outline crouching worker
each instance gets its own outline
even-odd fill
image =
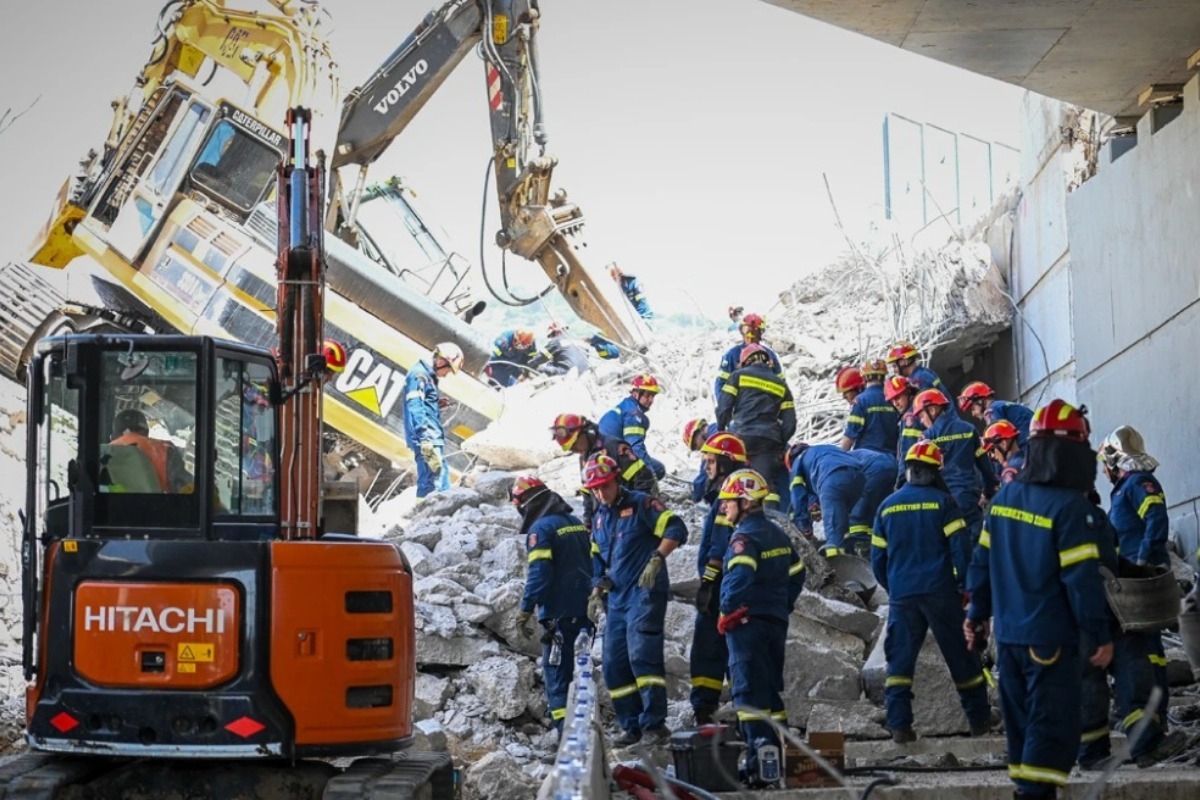
[[[543,664],[549,713],[555,728],[561,731],[565,715],[568,691],[573,675],[575,641],[582,630],[594,631],[587,614],[590,590],[591,560],[589,532],[564,499],[535,477],[519,477],[510,489],[510,497],[522,518],[521,533],[526,539],[529,565],[523,597],[516,618],[518,628],[528,639],[534,635],[534,609],[542,626]]]
[[[1000,717],[989,706],[984,676],[978,655],[969,651],[963,633],[964,613],[962,599],[971,545],[966,523],[941,476],[944,455],[934,443],[920,442],[910,447],[905,460],[906,484],[883,502],[876,516],[871,555],[873,572],[890,597],[885,644],[887,665],[886,694],[887,726],[897,744],[914,741],[912,704],[914,668],[927,631],[931,629],[952,676],[973,736],[983,736]]]
[[[761,714],[786,725],[786,709],[782,698],[784,658],[789,616],[805,582],[804,565],[786,533],[767,519],[762,506],[770,491],[765,479],[754,470],[742,469],[729,475],[718,494],[724,516],[735,526],[725,556],[719,608],[718,631],[726,637],[733,697],[747,751],[743,779],[751,786],[771,785],[774,781],[760,770],[759,751],[768,746],[778,749],[781,743],[773,727]]]

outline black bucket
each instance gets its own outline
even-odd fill
[[[1173,572],[1168,571],[1149,577],[1116,577],[1108,569],[1101,567],[1101,573],[1109,606],[1124,631],[1155,632],[1174,626],[1179,619],[1181,595],[1179,584]]]

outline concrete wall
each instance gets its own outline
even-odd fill
[[[1066,144],[1061,132],[1069,117],[1068,106],[1030,94],[1024,104],[1026,140],[1022,142],[1024,191],[1017,219],[1010,283],[1020,314],[1014,321],[1014,349],[1018,392],[1023,401],[1034,407],[1056,396],[1088,405],[1096,443],[1119,424],[1131,424],[1143,432],[1149,451],[1163,463],[1158,472],[1166,491],[1174,533],[1191,555],[1200,543],[1200,421],[1191,402],[1200,395],[1200,190],[1200,77],[1186,86],[1183,112],[1166,126],[1154,126],[1149,114],[1139,122],[1136,145],[1113,161],[1106,149],[1096,174],[1072,192],[1067,189],[1079,168],[1079,147]]]
[[[1088,405],[1095,428],[1101,436],[1121,424],[1132,424],[1142,432],[1150,452],[1163,463],[1158,473],[1166,491],[1176,532],[1194,543],[1200,531],[1196,516],[1200,499],[1200,463],[1196,446],[1200,441],[1200,420],[1191,401],[1200,397],[1200,223],[1200,77],[1193,78],[1185,88],[1183,113],[1156,131],[1149,114],[1138,123],[1137,145],[1113,162],[1102,161],[1098,174],[1069,195],[1066,204],[1071,246],[1072,308],[1078,394]]]

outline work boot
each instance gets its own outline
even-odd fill
[[[917,737],[915,733],[912,729],[897,729],[892,731],[892,741],[898,744],[907,744],[915,741]]]
[[[1136,759],[1136,765],[1140,768],[1146,768],[1179,755],[1187,748],[1190,737],[1182,730],[1173,730],[1167,734],[1149,751]]]
[[[716,711],[716,707],[700,706],[693,709],[694,726],[699,727],[709,725],[714,723],[714,715]]]
[[[659,726],[646,730],[641,734],[640,743],[644,746],[651,747],[663,745],[667,744],[670,740],[672,733],[666,726]]]
[[[626,730],[612,740],[615,747],[630,747],[636,744],[640,741],[642,736],[640,731],[632,730]]]
[[[998,727],[1002,722],[1002,716],[998,709],[990,708],[988,718],[983,722],[970,725],[970,737],[976,737],[985,736]]]

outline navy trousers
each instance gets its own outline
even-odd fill
[[[898,468],[895,459],[871,459],[864,471],[865,477],[864,488],[858,500],[851,509],[849,519],[849,538],[856,552],[870,559],[870,538],[872,534],[875,516],[880,505],[894,490]]]
[[[618,604],[615,598],[610,602],[603,642],[603,676],[612,700],[619,724],[624,731],[639,732],[665,725],[667,705],[664,657],[664,626],[668,592],[634,588]]]
[[[851,510],[864,492],[865,480],[862,470],[845,468],[833,471],[820,487],[819,496],[825,541],[822,552],[828,556],[841,554],[845,549],[845,540],[849,531]]]
[[[1120,729],[1128,732],[1141,720],[1152,690],[1158,680],[1158,668],[1154,661],[1156,646],[1161,647],[1161,636],[1157,633],[1125,632],[1115,625],[1111,627],[1114,649],[1113,659],[1106,671],[1098,668],[1083,660],[1081,731],[1078,760],[1082,764],[1094,763],[1110,755],[1110,718],[1111,695],[1107,677],[1112,676],[1118,714],[1121,718]],[[1152,711],[1152,718],[1144,733],[1132,746],[1131,755],[1135,760],[1155,747],[1167,733],[1168,724],[1162,707]]]
[[[689,701],[695,711],[715,712],[718,707],[725,678],[728,673],[729,653],[725,637],[717,632],[716,617],[697,612],[690,658],[691,689]]]
[[[544,643],[542,660],[548,704],[547,712],[557,729],[561,730],[566,713],[566,704],[573,675],[575,656],[574,645],[579,633],[586,628],[591,631],[592,627],[590,621],[585,617],[580,618],[561,618],[554,620],[543,620],[542,624],[550,631],[556,630],[561,639],[561,656],[558,665],[549,664],[552,642]]]
[[[435,491],[446,491],[450,488],[449,477],[450,470],[445,461],[444,450],[444,445],[435,445],[435,449],[442,460],[442,468],[438,473],[434,473],[429,467],[420,453],[419,443],[414,445],[410,441],[409,446],[414,454],[417,470],[417,498],[423,498]]]
[[[778,747],[781,743],[772,726],[743,709],[754,709],[782,724],[786,724],[786,710],[782,696],[785,647],[788,625],[786,621],[765,617],[751,617],[747,623],[736,627],[726,635],[729,652],[729,667],[734,705],[738,708],[739,728],[747,745],[746,770],[749,774],[757,773],[757,746],[765,741]]]
[[[1058,787],[1064,786],[1075,759],[1080,729],[1081,673],[1083,660],[1077,647],[1033,647],[1026,645],[997,643],[997,656],[1000,679],[1000,695],[1007,742],[1009,775],[1018,790],[1026,794],[1054,796]]]
[[[912,702],[914,695],[912,690],[915,667],[927,630],[931,630],[955,683],[960,703],[971,726],[986,725],[990,712],[986,684],[978,656],[969,651],[962,631],[964,614],[958,593],[938,593],[893,600],[889,607],[884,647],[887,662],[886,697],[887,727],[892,730],[904,730],[913,728]]]

